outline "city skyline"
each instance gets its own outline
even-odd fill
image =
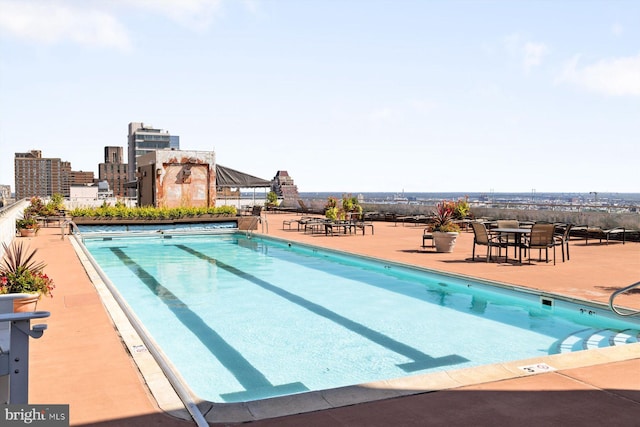
[[[0,184],[14,185],[14,154],[35,149],[49,157],[71,162],[72,170],[98,172],[105,146],[127,147],[127,124],[140,121],[181,136],[181,149],[215,151],[216,162],[268,180],[279,170],[288,170],[300,191],[397,192],[586,192],[640,193],[633,160],[640,154],[640,27],[640,3],[625,0],[581,2],[433,1],[258,1],[195,0],[188,2],[20,1],[0,0],[0,140]]]

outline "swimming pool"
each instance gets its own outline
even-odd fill
[[[393,263],[387,263],[267,238],[251,238],[239,233],[213,236],[175,236],[85,239],[85,245],[196,395],[211,402],[242,402],[422,374],[637,341],[640,325],[619,319],[595,306],[570,302],[530,292],[516,292],[511,288],[459,276],[440,274]]]

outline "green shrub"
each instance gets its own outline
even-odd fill
[[[76,208],[70,211],[71,217],[98,218],[112,218],[135,219],[176,219],[208,214],[217,215],[231,215],[235,216],[237,213],[235,206],[224,206],[208,208],[183,207],[171,208],[158,208],[147,206],[129,208],[123,205],[110,206],[104,203],[102,206],[93,208]]]

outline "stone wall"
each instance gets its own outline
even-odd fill
[[[607,229],[620,226],[630,230],[640,230],[640,214],[636,213],[623,213],[589,212],[555,211],[547,210],[525,210],[505,209],[483,208],[473,208],[471,210],[475,217],[481,217],[524,220],[535,221],[541,221],[565,223],[571,223],[577,225],[584,225],[601,227]]]
[[[472,207],[471,212],[474,217],[478,218],[501,219],[513,219],[533,221],[541,221],[567,223],[578,225],[598,226],[606,229],[618,226],[631,230],[640,230],[640,213],[577,212],[569,211],[537,210],[505,209],[480,207]],[[402,204],[362,204],[365,213],[374,211],[388,213],[394,213],[398,215],[416,215],[421,214],[428,215],[432,213],[434,206]],[[316,205],[312,204],[315,210]]]

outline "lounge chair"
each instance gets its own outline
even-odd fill
[[[309,213],[310,211],[310,210],[306,205],[303,200],[299,199],[298,198],[298,203],[300,207],[299,213]]]
[[[529,264],[531,260],[531,250],[535,249],[539,249],[539,260],[541,260],[541,250],[544,249],[546,255],[545,260],[548,264],[548,252],[549,248],[553,248],[554,260],[554,266],[555,264],[555,249],[556,247],[554,235],[555,228],[555,224],[547,223],[536,223],[531,227],[531,232],[522,247],[529,251]]]
[[[475,221],[470,223],[474,233],[474,237],[472,253],[472,260],[475,261],[475,249],[476,245],[482,245],[487,247],[486,263],[491,259],[491,248],[496,247],[498,248],[498,259],[501,255],[501,248],[508,250],[506,243],[502,242],[499,235],[490,235],[484,223]]]
[[[309,232],[312,234],[322,231],[326,231],[325,225],[328,220],[324,217],[313,217],[309,216],[302,219],[298,222],[298,229],[299,231],[302,227],[305,234]]]
[[[364,236],[365,232],[365,228],[370,226],[371,230],[371,233],[373,236],[374,232],[374,227],[373,222],[369,221],[365,221],[364,219],[357,219],[353,220],[353,225],[357,233],[357,229],[361,229]]]
[[[291,227],[293,224],[297,224],[298,232],[300,228],[300,220],[296,219],[295,220],[291,219],[293,220],[283,220],[282,230],[283,229],[284,231],[286,225],[288,229],[291,229]]]
[[[297,227],[297,230],[300,231],[302,227],[306,229],[307,224],[311,224],[312,223],[325,218],[316,217],[312,216],[303,216],[298,219],[283,220],[283,231],[286,225],[289,230],[294,223]]]
[[[609,242],[609,240],[612,235],[622,235],[622,243],[625,244],[625,237],[626,229],[623,227],[616,227],[609,229],[603,229],[599,227],[588,227],[586,234],[586,240],[585,244],[588,244],[589,237],[592,236],[592,238],[599,239],[600,245],[605,238],[607,245]]]

